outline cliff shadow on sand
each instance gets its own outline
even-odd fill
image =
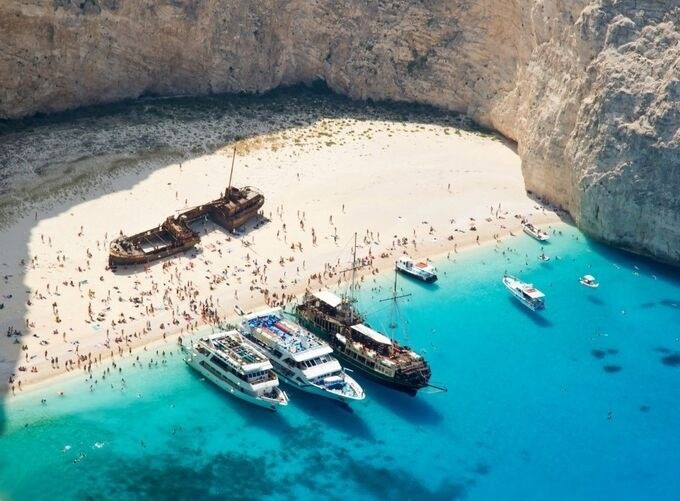
[[[56,323],[48,329],[32,329],[28,301],[35,301],[36,292],[45,296],[44,302],[58,301],[56,290],[31,290],[25,275],[45,266],[30,249],[30,242],[41,241],[50,262],[56,260],[60,249],[51,248],[50,235],[41,235],[40,222],[69,213],[72,208],[110,193],[128,191],[163,167],[231,148],[237,138],[239,149],[277,148],[282,138],[272,139],[273,135],[302,130],[328,119],[356,121],[370,120],[443,126],[452,135],[466,131],[496,138],[514,150],[514,145],[476,125],[463,115],[439,110],[427,106],[393,103],[356,102],[329,92],[323,85],[280,89],[260,96],[234,95],[164,99],[149,97],[140,100],[0,123],[0,224],[2,235],[0,254],[3,306],[0,311],[1,353],[0,369],[2,398],[12,393],[8,379],[14,374],[14,392],[20,393],[18,382],[32,367],[37,357],[44,358],[44,352],[56,343],[62,343],[62,324]],[[84,228],[86,232],[106,233],[113,238],[122,228],[128,234],[145,228],[135,228],[136,221],[120,221],[113,212],[96,228]],[[313,140],[322,147],[333,142],[332,129],[315,130]],[[216,197],[226,183],[222,170],[213,181]],[[243,169],[235,175],[235,184],[248,184],[248,171]],[[92,264],[95,276],[105,275],[106,262]],[[80,286],[78,271],[73,270],[73,284],[56,284],[64,288]],[[3,405],[0,409],[0,433],[6,428],[6,418]],[[6,336],[7,330],[16,329],[21,336]],[[168,216],[181,206],[167,208]],[[293,140],[305,142],[304,134]],[[225,154],[225,172],[230,160]]]

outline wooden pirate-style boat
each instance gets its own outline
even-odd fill
[[[316,333],[332,347],[335,355],[347,365],[384,385],[406,393],[412,396],[425,387],[431,387],[441,391],[446,390],[430,383],[431,370],[427,361],[412,349],[373,329],[366,324],[363,317],[354,307],[354,297],[339,297],[328,291],[313,292],[307,291],[302,301],[296,308],[297,317],[301,325]],[[351,291],[355,290],[354,272],[356,268],[356,255],[354,253]],[[396,296],[396,271],[394,294],[390,300],[396,301],[400,296]]]

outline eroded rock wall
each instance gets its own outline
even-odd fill
[[[149,94],[170,95],[267,90],[280,85],[324,79],[333,90],[357,98],[415,101],[464,112],[518,142],[527,188],[568,210],[583,230],[607,242],[678,264],[680,255],[680,0],[347,0],[342,2],[303,0],[6,0],[0,3],[0,117],[16,117]]]

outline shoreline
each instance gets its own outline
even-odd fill
[[[233,145],[229,144],[211,154],[159,167],[148,166],[108,178],[72,193],[70,199],[46,199],[4,231],[5,241],[14,243],[3,250],[4,307],[0,312],[0,328],[21,335],[0,338],[0,391],[24,393],[61,374],[82,373],[105,366],[111,358],[128,357],[153,342],[189,335],[208,323],[236,319],[235,304],[245,311],[289,300],[310,288],[335,288],[350,260],[349,243],[356,231],[360,243],[358,258],[371,258],[370,269],[359,275],[370,276],[393,268],[395,259],[404,251],[416,259],[460,252],[520,233],[519,213],[538,225],[561,221],[559,215],[530,198],[525,191],[517,154],[500,141],[430,120],[419,123],[341,117],[321,119],[306,127],[288,128],[238,141],[234,186],[254,185],[265,194],[264,223],[255,229],[252,223],[244,234],[232,235],[211,223],[196,223],[202,240],[196,249],[141,267],[107,271],[108,245],[120,232],[130,235],[156,226],[168,215],[216,198],[227,183]],[[101,165],[101,156],[91,160]]]
[[[408,254],[415,259],[427,259],[434,263],[443,260],[456,249],[455,253],[463,255],[471,253],[494,244],[506,243],[510,239],[524,234],[518,222],[514,227],[508,229],[508,233],[501,238],[496,239],[487,233],[477,241],[473,238],[469,238],[456,248],[452,244],[449,248],[439,249],[434,255],[423,252]],[[52,389],[61,381],[72,382],[79,376],[87,377],[87,372],[68,371],[64,370],[33,379],[22,385],[22,390],[15,396],[33,396],[41,390]],[[119,359],[129,360],[139,355],[140,351],[152,350],[161,346],[168,346],[174,348],[179,346],[178,340],[183,334],[178,328],[165,332],[163,336],[131,344],[131,353],[118,355]],[[394,270],[393,262],[399,256],[390,254],[390,257],[382,258],[378,266],[372,267],[370,272],[357,273],[357,279],[360,287],[366,277],[382,278]],[[560,224],[569,224],[560,218],[557,214],[552,213],[533,220],[540,226]],[[305,286],[300,286],[288,293],[294,296],[293,300],[281,305],[285,307],[299,299],[308,290],[320,290],[324,287],[310,289]],[[225,324],[239,325],[241,317],[238,313],[225,311],[225,316],[220,320]],[[184,334],[190,339],[209,328],[219,328],[208,322],[200,322],[191,334]],[[269,307],[264,301],[251,301],[248,308],[242,308],[245,314]],[[116,356],[102,355],[93,369],[102,369],[111,362],[116,362]],[[341,280],[336,287],[347,283],[347,280]]]

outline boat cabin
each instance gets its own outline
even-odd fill
[[[524,298],[529,302],[536,306],[541,307],[545,304],[543,298],[546,296],[542,292],[535,288],[531,286],[525,286],[520,289]]]
[[[369,348],[383,355],[390,355],[392,348],[392,341],[385,335],[372,329],[364,324],[356,324],[351,327],[351,333],[353,338]]]

